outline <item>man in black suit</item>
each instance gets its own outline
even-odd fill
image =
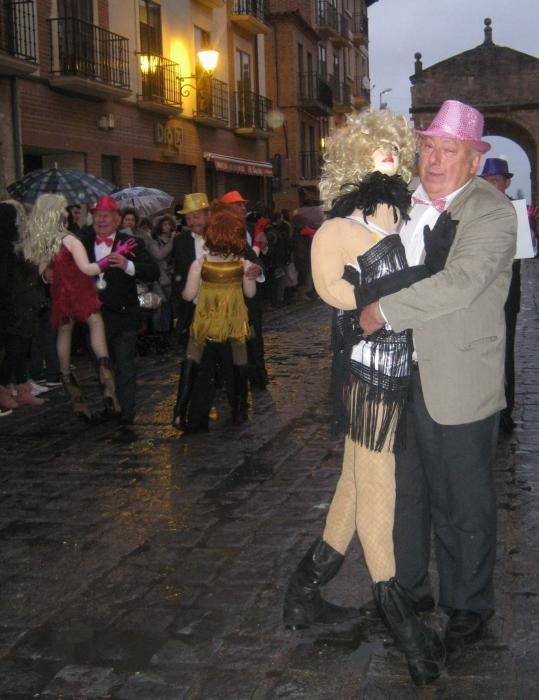
[[[515,356],[514,356],[517,315],[520,310],[521,292],[521,265],[520,260],[514,260],[512,268],[512,273],[508,296],[504,307],[506,323],[505,385],[505,390],[507,406],[500,413],[500,426],[504,432],[511,433],[515,426],[512,413],[514,407],[515,385]],[[513,175],[509,170],[508,162],[500,158],[486,158],[481,177],[505,194],[511,183]]]
[[[190,266],[194,260],[202,255],[204,243],[203,232],[209,217],[209,202],[206,194],[202,193],[185,194],[183,208],[176,213],[185,216],[186,226],[173,241],[172,256],[174,268],[174,301],[173,310],[176,330],[181,341],[187,342],[187,338],[194,311],[194,304],[182,299],[181,294],[185,285]]]
[[[160,269],[145,248],[142,240],[137,239],[137,246],[131,254],[129,258],[114,251],[119,243],[127,241],[130,237],[118,231],[121,219],[120,211],[115,200],[105,194],[99,198],[95,207],[91,209],[93,224],[84,234],[83,242],[91,262],[109,255],[110,264],[99,277],[97,283],[109,350],[114,366],[117,395],[122,410],[120,421],[123,425],[129,426],[133,424],[136,412],[135,401],[136,379],[137,332],[139,317],[139,305],[137,292],[136,279],[146,282],[158,281]]]
[[[183,300],[181,295],[186,283],[189,270],[192,262],[203,254],[204,241],[203,232],[208,222],[209,216],[209,203],[206,193],[191,193],[185,195],[182,209],[176,212],[185,217],[187,227],[174,239],[172,253],[174,269],[174,294],[173,311],[176,330],[181,342],[187,344],[190,326],[193,318],[195,307],[193,302]],[[174,407],[172,424],[176,429],[185,430],[187,423],[187,411],[192,397],[192,393],[198,370],[197,363],[187,357],[182,362],[176,402]],[[196,405],[191,407],[191,412],[195,414],[199,410]],[[205,404],[200,410],[201,415],[205,415]]]

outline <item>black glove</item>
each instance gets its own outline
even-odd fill
[[[458,224],[458,220],[452,220],[449,212],[442,212],[432,230],[426,225],[423,232],[425,252],[425,258],[424,263],[432,275],[444,269],[448,254],[454,240]]]
[[[359,273],[357,269],[350,265],[346,265],[343,272],[342,279],[348,282],[355,287],[359,285],[360,278]]]
[[[416,282],[430,276],[430,273],[424,264],[403,269],[389,274],[383,277],[358,286],[354,286],[357,307],[359,311],[372,302],[377,301],[382,297],[399,291],[410,286]]]

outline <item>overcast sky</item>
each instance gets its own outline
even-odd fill
[[[424,68],[483,43],[484,37],[484,18],[492,18],[493,43],[539,57],[539,0],[379,0],[369,8],[369,48],[372,97],[373,106],[379,107],[381,90],[392,89],[381,98],[392,111],[408,115],[411,101],[409,76],[414,73],[414,54],[420,51]],[[505,138],[487,137],[492,146],[489,157],[504,157],[509,160],[511,169],[515,174],[508,194],[515,196],[520,187],[530,199],[530,165],[522,149]]]

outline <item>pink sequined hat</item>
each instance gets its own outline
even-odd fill
[[[433,136],[449,138],[464,141],[470,144],[473,148],[481,153],[487,153],[491,147],[490,143],[480,140],[483,134],[484,120],[482,114],[471,106],[455,100],[444,101],[429,127],[423,131],[417,130],[417,134],[421,136]]]

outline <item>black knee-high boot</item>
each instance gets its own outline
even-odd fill
[[[437,679],[444,667],[446,656],[445,647],[436,632],[422,622],[417,612],[413,601],[405,589],[394,578],[388,581],[379,582],[373,585],[374,597],[386,623],[394,638],[397,646],[405,655],[410,675],[414,683],[420,687]]]
[[[180,430],[185,430],[187,423],[187,411],[193,388],[196,379],[198,368],[197,364],[194,360],[186,359],[182,363],[180,376],[178,386],[176,402],[174,408],[172,426]]]
[[[232,402],[232,419],[234,423],[239,424],[243,423],[248,420],[248,389],[247,368],[242,366],[234,366],[234,382]]]
[[[342,607],[329,603],[322,598],[319,588],[329,582],[338,572],[344,560],[343,556],[320,538],[317,538],[301,561],[298,567],[290,579],[284,600],[283,621],[286,627],[292,629],[300,629],[308,627],[313,623],[334,624],[343,622],[359,616],[359,611],[353,608]]]

